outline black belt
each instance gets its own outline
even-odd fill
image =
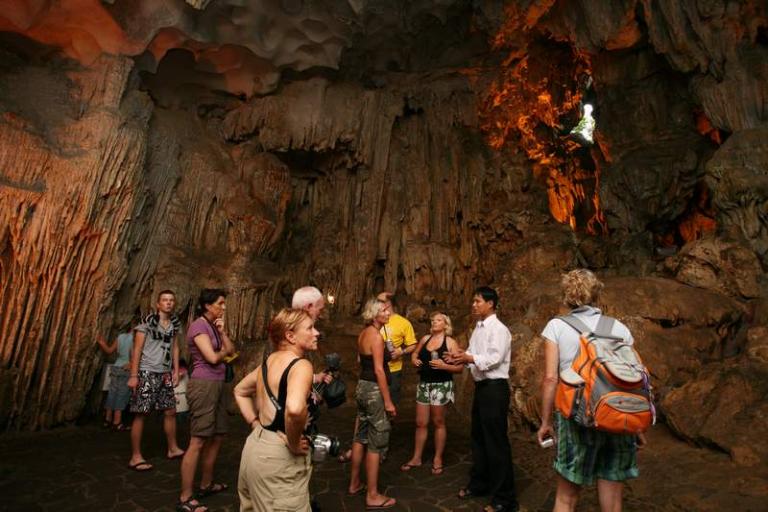
[[[507,385],[508,385],[508,379],[502,378],[499,378],[495,379],[485,379],[478,381],[475,382],[476,387],[483,387],[494,384],[503,383]]]

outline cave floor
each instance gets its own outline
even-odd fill
[[[128,470],[129,434],[106,431],[95,425],[72,426],[39,433],[8,433],[0,438],[0,511],[173,511],[179,484],[179,461],[166,460],[160,419],[147,423],[144,455],[156,466],[152,472],[138,473]],[[675,439],[661,426],[650,433],[650,446],[640,455],[641,478],[629,483],[626,493],[625,511],[763,511],[768,490],[767,468],[741,468],[733,464],[726,455],[689,446]],[[449,412],[448,422],[449,434],[444,475],[432,476],[429,471],[430,437],[423,466],[404,474],[397,468],[409,458],[412,442],[414,409],[412,401],[404,400],[393,433],[390,456],[383,465],[381,480],[386,492],[398,499],[397,511],[458,511],[481,510],[485,502],[479,500],[466,502],[455,499],[456,490],[465,482],[470,463],[468,425],[456,410]],[[552,450],[542,450],[535,444],[532,434],[512,434],[513,456],[516,466],[516,486],[521,503],[531,511],[552,510],[554,481],[551,465]],[[316,467],[311,488],[325,512],[364,510],[363,497],[345,497],[350,466],[332,460]],[[240,454],[248,429],[237,417],[231,417],[232,431],[221,452],[217,467],[217,480],[230,484],[230,491],[205,499],[211,511],[238,511],[238,499],[235,491]],[[320,423],[323,431],[335,434],[348,441],[352,433],[354,409],[350,402],[333,411],[324,411]],[[598,510],[594,488],[584,491],[579,510]],[[413,373],[406,380],[404,396],[409,396],[415,385]],[[181,423],[178,436],[184,446],[188,434],[186,426]]]

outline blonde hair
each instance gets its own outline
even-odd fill
[[[278,349],[280,345],[286,338],[287,332],[296,330],[301,323],[306,320],[311,320],[311,318],[303,309],[283,308],[275,316],[270,323],[269,328],[269,337],[274,349]]]
[[[378,298],[370,298],[366,303],[363,310],[362,315],[363,320],[365,321],[366,325],[371,324],[381,311],[381,310],[387,306],[387,302],[379,300]]]
[[[575,269],[563,275],[561,279],[561,285],[563,293],[563,300],[566,305],[570,307],[578,307],[586,305],[596,305],[604,285],[590,270],[584,269]]]
[[[430,315],[430,319],[431,319],[437,316],[441,316],[445,323],[445,334],[449,336],[453,334],[453,329],[451,320],[449,316],[439,311],[435,311]]]

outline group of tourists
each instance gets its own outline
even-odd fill
[[[348,495],[363,497],[367,511],[394,508],[397,499],[379,492],[379,468],[388,451],[390,434],[401,394],[403,359],[408,358],[421,377],[415,393],[416,411],[413,453],[399,468],[404,473],[422,465],[429,424],[433,424],[434,454],[429,468],[434,477],[443,474],[447,433],[446,406],[454,400],[453,376],[468,369],[475,383],[471,411],[472,464],[466,485],[456,491],[461,500],[480,498],[487,500],[486,512],[522,511],[516,496],[508,424],[510,397],[509,375],[512,345],[512,334],[496,315],[500,296],[490,287],[475,289],[470,312],[477,319],[466,350],[454,340],[452,321],[443,311],[430,314],[430,332],[417,340],[411,322],[396,313],[392,293],[382,293],[366,302],[362,314],[365,325],[357,340],[359,378],[354,396],[357,410],[351,450],[341,455],[339,461],[351,461]],[[228,378],[227,363],[236,349],[225,328],[226,291],[206,289],[199,296],[197,318],[188,326],[186,337],[190,360],[187,390],[191,439],[185,452],[176,442],[174,385],[178,384],[180,322],[174,313],[175,295],[167,289],[158,295],[157,310],[135,326],[132,346],[124,336],[111,345],[99,340],[102,351],[119,353],[113,382],[124,382],[130,393],[109,392],[110,423],[122,426],[120,412],[130,396],[132,453],[128,466],[137,471],[150,471],[154,466],[141,455],[141,438],[145,416],[154,410],[163,411],[168,458],[181,458],[181,489],[176,509],[181,512],[206,512],[202,498],[227,490],[227,484],[214,480],[214,466],[227,429]],[[243,449],[237,486],[241,512],[286,510],[310,512],[309,484],[312,474],[311,439],[319,400],[312,386],[334,378],[326,372],[315,373],[309,355],[318,349],[317,321],[326,303],[320,290],[306,286],[295,292],[291,307],[280,310],[269,325],[269,347],[262,362],[234,386],[235,401],[251,431]],[[562,276],[564,302],[571,314],[551,319],[542,332],[544,365],[539,443],[556,445],[554,468],[559,477],[554,512],[575,511],[580,487],[597,481],[602,512],[621,511],[623,481],[638,476],[636,450],[646,442],[640,427],[631,432],[607,432],[586,424],[578,414],[561,405],[560,386],[575,360],[583,356],[584,337],[590,331],[621,342],[622,347],[632,346],[633,338],[625,325],[602,314],[597,305],[602,284],[591,271],[579,269]],[[197,488],[194,484],[198,464],[203,471]]]

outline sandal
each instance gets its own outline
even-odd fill
[[[144,460],[143,460],[133,464],[129,464],[129,468],[135,471],[140,472],[144,472],[152,470],[154,467],[153,465]]]
[[[407,462],[400,466],[400,470],[403,472],[407,472],[414,468],[420,467],[423,464],[412,464],[409,462]]]
[[[197,494],[197,498],[203,498],[228,490],[228,485],[224,483],[212,483],[206,487],[202,487],[198,489]]]
[[[167,454],[166,458],[169,460],[179,459],[184,457],[185,453],[186,452],[182,450],[181,452],[173,455],[168,456]]]
[[[130,431],[131,427],[127,425],[121,423],[119,424],[113,424],[112,426],[112,430],[116,432]]]
[[[350,450],[340,454],[337,458],[338,462],[341,463],[346,463],[351,461],[351,450]]]
[[[474,492],[467,487],[468,488],[461,488],[458,493],[457,496],[458,498],[463,500],[475,498],[483,495],[475,492]]]
[[[176,504],[175,509],[178,512],[207,512],[208,508],[196,499],[193,497],[185,501],[180,501]]]
[[[437,476],[442,475],[442,474],[444,470],[444,466],[434,466],[434,464],[431,468],[431,474]]]
[[[367,488],[366,484],[363,484],[357,491],[351,492],[348,491],[345,495],[349,497],[358,496],[365,493],[367,489]]]
[[[383,502],[377,505],[370,505],[366,503],[366,510],[382,510],[391,508],[395,506],[397,502],[394,498],[390,497],[386,497]]]

